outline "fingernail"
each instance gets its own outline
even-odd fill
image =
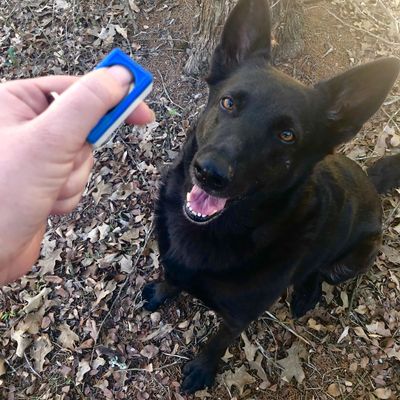
[[[119,65],[116,65],[109,68],[108,67],[108,71],[122,86],[129,85],[133,80],[133,78],[129,70]]]

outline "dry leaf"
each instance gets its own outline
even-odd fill
[[[120,263],[120,268],[121,272],[126,272],[124,273],[130,274],[133,270],[132,264],[133,265],[132,261],[132,257],[128,256],[122,256],[122,257],[119,263]]]
[[[57,261],[62,261],[61,254],[63,250],[61,249],[57,249],[43,259],[39,260],[38,265],[40,268],[40,272],[39,272],[41,276],[48,274],[53,275],[54,273],[54,269]]]
[[[96,228],[98,229],[98,230],[100,234],[99,239],[100,240],[104,240],[106,238],[110,231],[110,226],[108,224],[104,223]]]
[[[372,334],[376,334],[380,336],[386,337],[390,337],[392,335],[391,334],[390,330],[385,328],[385,326],[384,322],[380,321],[376,321],[371,324],[367,325],[366,326],[367,330]]]
[[[117,285],[117,281],[112,280],[106,283],[102,281],[96,286],[96,287],[94,291],[96,296],[96,301],[94,302],[94,306],[96,306],[105,298],[114,291]],[[105,284],[105,289],[104,287]]]
[[[252,344],[249,340],[245,332],[244,331],[241,335],[242,338],[244,342],[244,350],[247,361],[250,362],[254,361],[256,352],[257,352],[258,348],[258,347]]]
[[[58,326],[58,331],[59,329],[61,333],[58,338],[58,342],[60,343],[62,347],[67,349],[74,350],[75,348],[75,342],[79,340],[79,336],[73,332],[70,328],[68,324],[64,323],[63,324]]]
[[[76,384],[78,384],[78,385],[82,383],[84,375],[91,370],[91,369],[90,365],[88,361],[84,359],[82,359],[79,363],[77,372],[76,377]]]
[[[341,393],[339,385],[337,383],[334,383],[330,384],[327,390],[329,394],[333,397],[337,397],[341,395]]]
[[[222,377],[225,383],[230,390],[233,385],[239,390],[240,395],[242,395],[244,390],[244,385],[251,384],[255,382],[255,378],[248,374],[244,365],[243,364],[240,368],[236,368],[234,374],[231,370],[224,373]]]
[[[225,353],[223,357],[222,356],[222,360],[226,363],[230,360],[229,359],[233,357],[233,354],[230,353],[229,348],[227,348]]]
[[[114,25],[114,27],[117,33],[124,37],[124,39],[127,39],[128,37],[128,33],[127,28],[124,28],[119,25]]]
[[[49,338],[48,335],[43,335],[36,339],[31,349],[31,356],[34,361],[34,366],[37,372],[43,372],[43,367],[45,360],[46,355],[52,351],[53,347]]]
[[[5,362],[3,358],[0,357],[0,376],[4,375],[6,372]]]
[[[400,252],[392,247],[386,245],[382,245],[381,248],[381,250],[390,262],[394,263],[392,264],[400,265]]]
[[[208,391],[204,389],[205,390],[200,390],[195,392],[195,397],[200,398],[202,400],[209,398],[213,398],[213,397]]]
[[[16,355],[21,358],[22,358],[24,354],[26,349],[28,348],[32,341],[31,337],[23,330],[16,330],[12,332],[11,336],[12,340],[16,341],[17,343]]]
[[[349,328],[349,326],[346,326],[343,331],[338,340],[337,343],[341,343],[344,339],[344,338],[348,336]]]
[[[307,321],[307,325],[312,329],[318,331],[322,331],[320,330],[324,327],[322,325],[317,323],[317,321],[311,318]]]
[[[288,356],[285,358],[277,361],[278,363],[283,369],[281,373],[281,377],[284,381],[289,382],[294,377],[298,383],[302,383],[305,378],[305,375],[301,363],[300,357],[304,358],[306,350],[303,345],[298,342],[295,342],[288,351]]]
[[[262,354],[259,353],[257,356],[255,361],[253,361],[249,362],[250,368],[257,371],[257,376],[264,382],[270,383],[268,379],[268,377],[263,367],[262,366],[262,362],[263,358]]]
[[[357,336],[361,337],[367,341],[371,341],[370,340],[364,331],[361,327],[356,327],[354,328],[354,332],[355,332]]]
[[[112,190],[112,185],[108,183],[105,183],[102,181],[98,183],[96,187],[96,191],[92,193],[92,195],[95,201],[95,205],[97,205],[99,203],[102,196],[108,194],[112,193],[113,189]]]
[[[140,8],[137,5],[134,0],[129,0],[129,5],[132,11],[136,13],[140,12]]]
[[[385,400],[390,399],[390,398],[392,395],[392,390],[389,388],[379,388],[375,390],[374,393],[379,399]]]
[[[151,345],[147,345],[141,350],[140,354],[145,357],[149,359],[149,360],[153,358],[159,353],[159,349],[157,346],[150,344]]]
[[[39,309],[47,298],[47,295],[51,292],[51,288],[43,288],[37,295],[32,297],[26,295],[24,300],[28,302],[28,303],[22,310],[22,312],[24,312],[27,314],[31,312]]]
[[[345,291],[341,291],[340,296],[343,304],[343,308],[346,309],[349,307],[349,301],[347,293]]]

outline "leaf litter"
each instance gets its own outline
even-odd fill
[[[93,174],[79,208],[69,216],[51,218],[39,261],[31,274],[14,284],[4,287],[0,293],[0,393],[5,399],[23,398],[64,399],[184,399],[189,397],[180,394],[181,367],[217,329],[218,321],[215,314],[190,297],[184,296],[155,313],[148,313],[141,308],[140,290],[146,282],[160,276],[158,252],[152,236],[153,205],[157,194],[160,172],[176,157],[189,126],[197,117],[207,97],[203,81],[182,75],[195,18],[199,11],[191,2],[168,0],[112,2],[98,1],[74,2],[58,0],[54,3],[38,0],[33,3],[11,1],[0,4],[0,68],[2,79],[66,73],[81,74],[90,70],[112,47],[119,46],[155,73],[156,81],[149,103],[156,110],[158,122],[147,128],[122,128],[116,138],[97,152]],[[235,399],[379,399],[395,399],[400,396],[399,369],[400,362],[399,247],[400,206],[398,191],[383,197],[385,229],[384,245],[373,269],[359,280],[334,288],[324,284],[322,304],[298,321],[292,321],[285,296],[270,309],[276,320],[267,315],[254,322],[224,357],[224,369],[219,376],[215,387],[196,393],[196,398]],[[386,45],[385,41],[398,42],[400,4],[397,0],[379,1],[335,1],[307,2],[306,47],[303,54],[289,62],[278,60],[278,66],[308,84],[378,56],[399,55],[399,47]],[[339,149],[364,166],[380,156],[400,152],[399,83],[383,107],[354,140]],[[325,8],[351,26],[345,25],[327,12]]]

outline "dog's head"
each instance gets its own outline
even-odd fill
[[[392,58],[386,58],[358,67],[312,87],[308,87],[280,72],[271,65],[271,26],[269,8],[266,0],[240,0],[230,15],[223,30],[221,41],[214,53],[209,76],[207,80],[210,92],[207,106],[199,121],[196,132],[197,151],[190,165],[190,186],[185,205],[186,216],[194,223],[205,224],[216,218],[229,207],[231,202],[242,199],[258,190],[268,195],[284,192],[309,173],[317,162],[333,151],[334,147],[352,138],[359,130],[365,121],[377,111],[395,81],[399,68],[399,60]]]

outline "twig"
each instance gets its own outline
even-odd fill
[[[349,315],[351,312],[353,308],[353,305],[354,301],[357,291],[358,288],[362,279],[362,276],[358,276],[351,294],[348,307],[347,315]]]
[[[133,265],[132,270],[127,276],[125,282],[121,286],[106,315],[102,321],[99,327],[97,335],[93,345],[93,350],[92,348],[90,363],[92,363],[95,349],[96,345],[102,329],[105,323],[109,317],[115,305],[119,299],[123,291],[129,282],[129,278],[136,270],[137,265],[143,253],[146,248],[154,228],[154,219],[153,219],[149,229],[145,238],[145,240],[140,252],[137,256]]]
[[[392,20],[393,21],[396,28],[397,33],[399,34],[399,23],[397,19],[393,14],[390,8],[387,7],[382,1],[383,0],[378,0],[382,7],[386,12],[387,14]]]
[[[27,363],[29,368],[32,372],[35,375],[39,378],[41,379],[41,377],[39,373],[34,369],[29,360],[27,357],[26,353],[24,353],[24,357]]]
[[[113,371],[114,372],[129,372],[127,371],[134,372],[144,372],[148,373],[151,372],[144,368],[128,368],[126,369],[121,369]],[[180,364],[181,364],[181,362],[175,361],[175,362],[168,364],[162,366],[154,369],[153,368],[152,372],[156,371],[160,371],[168,368],[175,365]]]
[[[365,29],[358,27],[357,27],[346,22],[339,17],[335,14],[325,7],[321,7],[323,8],[332,16],[344,25],[352,29],[354,29],[363,32],[372,37],[388,45],[393,46],[400,46],[400,42],[393,42],[374,34],[375,33],[370,32]]]
[[[184,108],[179,105],[172,100],[168,92],[162,75],[158,69],[157,71],[161,79],[161,82],[165,93],[169,101],[174,105],[182,110],[184,110]]]
[[[266,313],[272,320],[280,325],[305,343],[312,347],[314,347],[313,344],[303,337],[296,332],[291,328],[282,322],[271,313],[268,310]]]

